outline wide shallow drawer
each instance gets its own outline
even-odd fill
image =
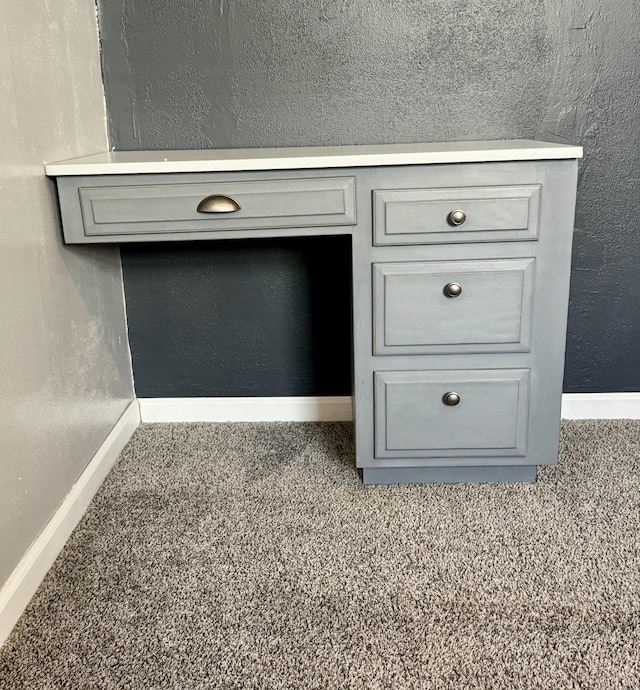
[[[524,456],[526,451],[529,387],[529,370],[525,369],[501,370],[407,371],[375,373],[375,458],[483,456]],[[454,406],[446,404],[445,400],[452,401],[452,394],[460,400]]]
[[[533,294],[535,258],[522,259],[388,263],[373,263],[374,309],[374,354],[381,355],[447,353],[519,352],[529,351]]]
[[[85,236],[93,236],[228,230],[236,230],[345,225],[355,224],[355,186],[353,177],[328,178],[285,179],[225,182],[136,184],[124,186],[88,186],[78,188]],[[211,196],[225,197],[233,201],[226,204],[233,209],[234,203],[240,208],[215,212],[198,211],[198,207],[203,200]]]
[[[500,186],[424,189],[375,190],[373,194],[374,202],[374,245],[424,244],[462,242],[534,240],[538,237],[540,185]]]

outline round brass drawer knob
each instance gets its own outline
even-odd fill
[[[466,215],[464,211],[460,210],[453,210],[448,214],[447,218],[447,222],[452,226],[459,226],[463,224],[466,220]]]
[[[462,292],[462,288],[460,284],[453,282],[444,286],[443,291],[444,295],[449,298],[454,298],[459,296]]]
[[[442,399],[444,404],[447,406],[455,406],[459,404],[461,399],[457,393],[453,392],[448,392],[444,394]]]

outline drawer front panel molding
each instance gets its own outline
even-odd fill
[[[463,370],[459,371],[431,371],[377,372],[375,376],[375,457],[432,457],[525,455],[529,392],[529,370]]]
[[[80,187],[79,194],[85,236],[149,233],[284,228],[314,226],[353,225],[355,221],[354,177],[341,178],[267,181],[207,182],[193,184],[167,184],[96,187]],[[198,211],[199,203],[214,195],[232,200],[239,208],[235,210],[219,212]]]
[[[374,336],[374,354],[415,354],[497,352],[527,352],[530,348],[530,339],[535,259],[524,259],[430,262],[378,263],[373,264]]]
[[[374,245],[384,245],[495,241],[534,240],[538,237],[540,185],[517,186],[389,190],[374,190]]]

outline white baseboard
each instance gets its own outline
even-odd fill
[[[90,502],[140,422],[139,404],[134,400],[128,407],[93,457],[56,512],[22,559],[0,591],[0,646],[5,642],[11,631],[78,523],[84,514]]]
[[[635,392],[627,393],[583,393],[563,394],[562,405],[562,418],[567,419],[640,419],[640,393]]]
[[[352,421],[352,404],[350,396],[311,396],[309,397],[226,397],[214,398],[139,398],[142,423],[171,422],[231,422],[282,421]]]
[[[264,397],[194,398],[139,398],[142,423],[219,422],[290,421],[352,421],[352,408],[350,396],[312,397]],[[562,418],[569,419],[640,419],[640,393],[588,393],[562,394]]]

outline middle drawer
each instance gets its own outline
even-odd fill
[[[526,352],[530,350],[531,323],[535,262],[532,257],[523,259],[373,263],[373,349],[375,355],[511,352]]]

